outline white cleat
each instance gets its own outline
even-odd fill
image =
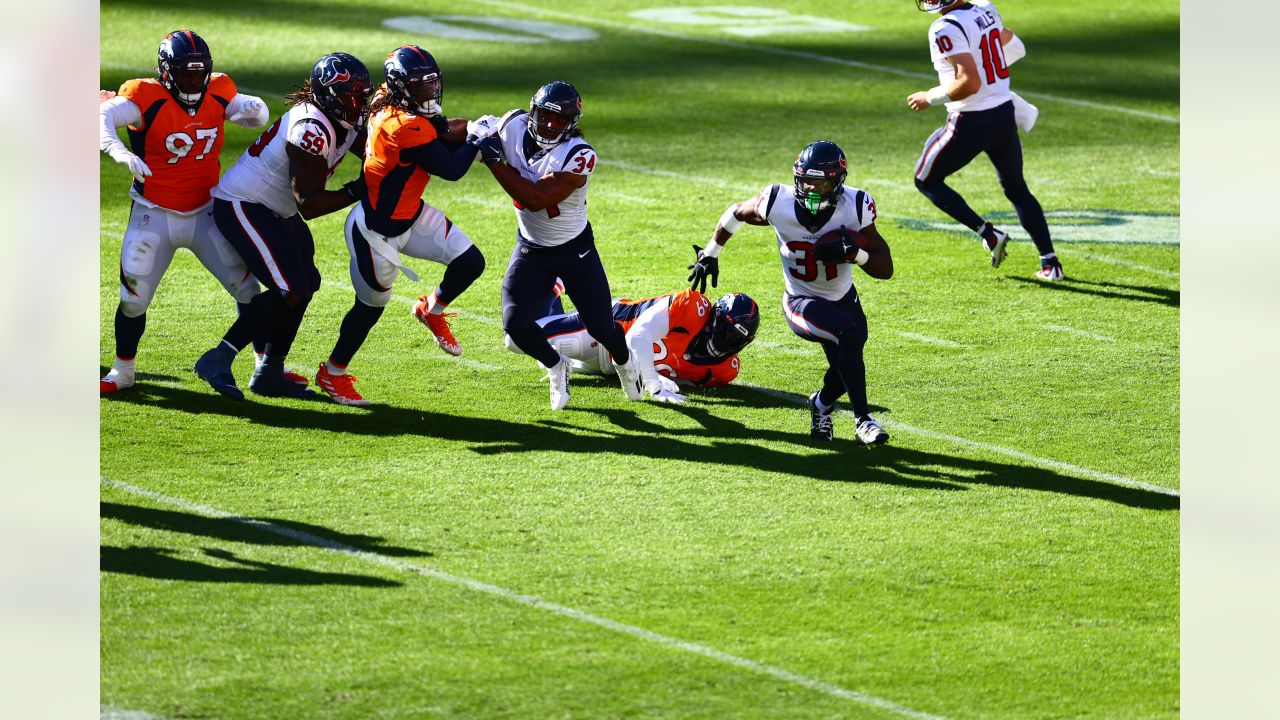
[[[613,363],[625,394],[630,401],[643,401],[643,384],[634,358],[630,358],[627,364],[621,365]]]
[[[552,410],[562,410],[567,406],[570,398],[569,380],[572,370],[570,363],[567,358],[561,355],[558,363],[547,371],[546,379],[550,379],[550,406]]]
[[[984,234],[980,233],[983,245],[990,253],[992,267],[997,268],[1001,265],[1007,254],[1007,245],[1010,239],[1008,234],[992,226],[988,225],[989,231]]]
[[[1055,256],[1050,258],[1042,260],[1042,269],[1036,273],[1036,277],[1045,280],[1053,282],[1060,281],[1065,278],[1064,272],[1061,264]]]
[[[873,416],[867,415],[859,421],[856,430],[856,436],[859,442],[864,445],[881,444],[886,443],[890,438],[889,434],[881,428]]]
[[[100,379],[100,395],[104,395],[109,394],[130,388],[135,384],[135,379],[132,373],[121,373],[113,367],[106,376]]]

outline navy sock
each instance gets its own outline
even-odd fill
[[[123,359],[132,359],[136,356],[140,340],[145,331],[146,323],[146,312],[136,317],[129,317],[124,314],[122,306],[118,305],[115,315],[114,324],[116,347],[116,357]]]

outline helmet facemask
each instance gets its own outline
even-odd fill
[[[938,13],[943,9],[952,5],[956,4],[958,0],[915,0],[918,10],[931,13]]]
[[[795,175],[795,197],[805,208],[811,214],[816,214],[833,205],[836,196],[842,188],[843,183],[838,179],[827,177],[826,173],[819,170],[809,170]]]
[[[190,31],[176,31],[165,37],[159,48],[157,68],[159,82],[181,103],[192,108],[200,104],[211,80],[213,66],[211,57],[204,41]]]
[[[570,138],[577,124],[577,119],[550,107],[539,105],[532,105],[527,131],[541,149],[549,149]]]
[[[418,115],[426,117],[432,117],[442,114],[443,81],[442,74],[437,72],[433,72],[421,78],[413,78],[401,83],[396,83],[398,94],[406,110]]]

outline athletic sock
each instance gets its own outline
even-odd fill
[[[449,304],[442,301],[439,296],[439,287],[431,293],[428,299],[428,313],[432,315],[443,315]]]
[[[346,374],[347,366],[336,365],[331,358],[325,362],[327,373],[332,376],[341,376]]]
[[[821,395],[821,391],[815,394],[814,399],[815,405],[819,412],[824,415],[830,414],[834,408],[833,406],[823,402]]]

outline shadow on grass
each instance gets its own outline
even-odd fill
[[[216,565],[175,557],[176,551],[168,548],[135,546],[117,547],[104,545],[100,549],[100,571],[158,579],[197,582],[222,583],[245,583],[287,585],[341,585],[371,587],[400,587],[402,583],[373,576],[315,571],[241,558],[230,552],[216,549],[202,548],[205,556],[231,565]],[[265,531],[255,530],[256,535],[268,535]]]
[[[608,454],[694,463],[696,467],[672,472],[694,475],[707,474],[729,478],[742,471],[765,471],[827,481],[884,484],[912,489],[960,492],[975,486],[1018,488],[1096,499],[1144,509],[1177,510],[1181,499],[1162,493],[1069,476],[1044,468],[926,452],[895,446],[863,447],[848,439],[817,445],[797,430],[807,428],[804,406],[741,387],[718,388],[714,395],[737,404],[754,407],[784,407],[797,413],[798,429],[754,428],[714,412],[719,402],[658,406],[698,422],[698,429],[673,429],[639,416],[635,411],[616,407],[589,407],[583,401],[554,417],[529,422],[465,416],[376,404],[358,413],[305,401],[276,405],[229,401],[215,394],[170,386],[141,386],[118,400],[193,414],[216,414],[240,419],[249,424],[355,435],[421,437],[423,441],[447,441],[465,444],[473,452],[488,456],[569,451],[577,455]],[[612,427],[583,427],[573,424],[573,415],[586,412],[605,418]],[[837,432],[849,438],[852,422],[837,420]],[[764,441],[794,447],[794,452],[764,446]],[[531,477],[539,469],[530,465]]]
[[[1132,285],[1110,282],[1094,282],[1068,278],[1064,281],[1052,282],[1010,275],[1009,280],[1036,285],[1056,291],[1087,295],[1109,299],[1116,299],[1140,302],[1155,303],[1176,308],[1180,307],[1180,290],[1152,286]]]

